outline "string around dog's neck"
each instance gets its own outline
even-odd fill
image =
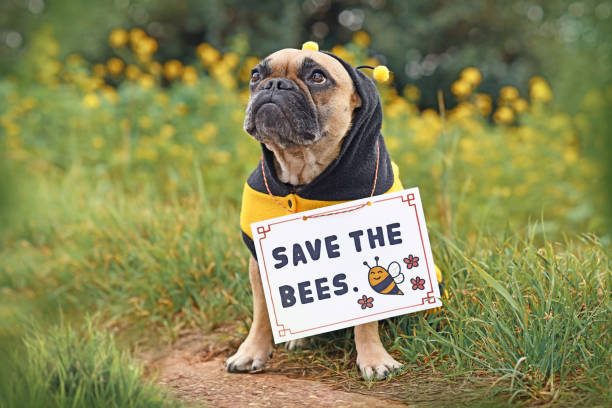
[[[289,213],[297,213],[297,202],[294,210],[284,205],[273,195],[269,186],[264,164],[264,157],[262,152],[260,161],[261,165],[261,169],[265,186],[267,191],[269,195],[276,203],[278,205],[284,209]],[[379,142],[377,139],[376,144],[377,153],[375,171],[373,181],[373,186],[369,197],[373,197],[376,188],[378,176],[380,153],[380,147]],[[345,210],[325,215],[331,215],[348,212],[354,211],[364,207],[371,204],[368,201],[367,203],[349,210]],[[305,220],[311,218],[315,218],[323,215],[314,215],[312,216],[306,216],[302,218]]]

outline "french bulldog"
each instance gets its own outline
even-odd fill
[[[253,320],[248,335],[236,352],[225,363],[227,371],[249,373],[263,370],[273,351],[273,336],[250,230],[250,222],[314,208],[330,204],[402,189],[395,166],[391,162],[380,131],[382,115],[378,93],[372,81],[362,73],[332,53],[312,50],[283,49],[268,56],[253,68],[250,81],[250,100],[246,109],[244,130],[262,145],[262,160],[248,179],[244,191],[241,218],[242,235],[251,252],[249,264],[249,276],[253,294]],[[379,337],[377,321],[355,326],[354,337],[357,354],[357,365],[363,377],[368,380],[385,378],[402,366],[384,348]],[[289,342],[289,348],[295,347],[300,341]]]

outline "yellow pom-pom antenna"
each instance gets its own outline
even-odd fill
[[[386,66],[382,65],[379,65],[375,67],[373,71],[373,75],[374,79],[378,82],[384,82],[388,80],[390,75],[390,71],[389,70]]]
[[[308,41],[304,43],[303,42],[301,50],[311,50],[318,51],[319,49],[318,43],[317,43],[313,41]]]
[[[374,67],[367,65],[361,65],[356,67],[356,69],[360,69],[365,68],[374,70],[373,71],[373,75],[374,79],[378,82],[384,82],[388,80],[390,76],[390,72],[388,68],[387,67],[383,65],[379,65],[375,67]]]

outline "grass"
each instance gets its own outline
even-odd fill
[[[142,85],[138,79],[103,78],[119,84],[116,88],[90,88],[97,77],[86,63],[72,57],[53,81],[0,80],[1,137],[0,141],[0,341],[11,363],[0,377],[1,403],[6,406],[54,404],[58,406],[150,406],[174,404],[140,378],[141,372],[124,351],[135,344],[176,338],[186,329],[211,330],[228,322],[242,321],[246,331],[252,310],[246,266],[248,253],[240,238],[238,218],[242,185],[259,158],[258,146],[241,131],[245,94],[210,73],[200,72],[196,83],[175,83],[167,87]],[[602,169],[579,148],[592,142],[588,128],[592,112],[566,113],[537,99],[510,124],[494,124],[478,110],[476,100],[468,99],[442,117],[433,111],[419,112],[407,98],[381,87],[386,115],[384,133],[390,150],[401,171],[404,186],[420,186],[436,262],[445,277],[447,292],[443,309],[427,316],[417,313],[388,320],[382,325],[383,341],[412,373],[427,369],[439,377],[485,379],[477,398],[520,404],[608,405],[611,401],[610,239],[600,214],[605,199],[597,184]],[[357,381],[350,330],[316,337],[312,351],[292,355],[303,365],[316,361],[331,376]],[[104,332],[110,328],[121,335],[118,342]],[[48,65],[51,55],[30,63]],[[93,323],[85,318],[88,312],[97,316]]]
[[[557,402],[572,406],[606,404],[612,397],[610,391],[611,369],[610,354],[606,346],[610,339],[610,305],[609,301],[610,269],[607,253],[594,235],[584,235],[573,241],[561,242],[537,241],[532,227],[523,240],[513,234],[502,240],[484,238],[471,245],[447,239],[438,235],[431,238],[439,241],[434,253],[442,270],[455,272],[446,276],[448,291],[443,310],[429,316],[411,315],[387,320],[383,326],[384,339],[394,354],[406,363],[408,373],[425,369],[456,379],[486,377],[490,382],[479,398],[505,397],[508,402],[552,403]],[[325,366],[339,378],[346,372],[354,372],[354,352],[349,334],[338,333],[323,336],[315,341],[314,351],[299,356],[296,360],[305,363],[315,361]],[[409,392],[406,401],[411,401]]]
[[[89,321],[82,329],[74,330],[68,325],[61,324],[49,330],[42,329],[35,325],[30,328],[22,343],[0,351],[3,363],[0,369],[0,374],[3,379],[0,383],[0,407],[167,407],[179,405],[166,397],[150,383],[142,380],[143,371],[141,367],[135,364],[126,353],[118,349],[111,335],[94,328]]]

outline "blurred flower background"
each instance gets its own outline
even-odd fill
[[[260,148],[242,129],[251,67],[270,52],[312,40],[353,64],[389,65],[392,80],[378,85],[385,115],[383,133],[406,187],[420,187],[429,227],[439,236],[465,241],[464,253],[478,258],[477,248],[497,253],[496,244],[483,242],[483,236],[527,238],[536,262],[547,242],[591,232],[599,237],[574,250],[575,257],[610,245],[609,212],[611,178],[610,108],[612,104],[612,2],[601,0],[538,2],[529,1],[409,2],[393,0],[218,1],[100,0],[84,1],[7,0],[0,6],[0,333],[7,339],[21,338],[22,318],[57,316],[57,308],[80,317],[80,305],[99,313],[103,327],[164,328],[175,336],[187,327],[209,328],[249,315],[248,280],[244,274],[247,253],[240,240],[238,217],[242,184],[259,159]],[[437,240],[434,250],[449,274],[462,270]],[[453,287],[479,297],[471,278],[457,277]],[[593,303],[610,297],[604,280],[592,278],[602,289],[592,291]],[[546,383],[550,371],[542,368],[524,388]],[[502,358],[500,374],[513,367],[517,360]],[[608,270],[598,251],[593,271]],[[451,355],[451,351],[441,348],[435,356]],[[527,294],[530,284],[516,284]]]
[[[224,188],[238,201],[241,181],[256,158],[259,148],[241,132],[250,68],[263,56],[282,47],[299,47],[302,41],[312,39],[353,64],[389,64],[393,80],[380,87],[386,115],[385,134],[392,153],[404,172],[406,185],[421,185],[441,202],[434,211],[443,212],[451,204],[448,197],[470,197],[470,205],[455,209],[466,225],[475,207],[493,208],[498,201],[520,200],[511,217],[539,218],[541,214],[556,215],[548,225],[552,228],[602,228],[605,209],[604,174],[609,152],[601,121],[612,97],[609,75],[612,67],[609,40],[612,5],[604,1],[537,3],[518,1],[499,6],[488,0],[449,5],[445,2],[413,3],[379,0],[286,2],[282,8],[273,2],[185,1],[169,6],[157,1],[74,2],[66,1],[48,4],[41,0],[7,1],[0,10],[0,44],[3,142],[11,159],[28,162],[35,157],[66,168],[77,162],[95,167],[103,177],[125,170],[154,174],[154,187],[168,193],[183,188],[196,155],[201,164],[222,165],[233,177]],[[441,180],[452,169],[454,183]],[[208,171],[202,176],[215,179],[215,172]],[[499,213],[504,221],[509,214]]]

